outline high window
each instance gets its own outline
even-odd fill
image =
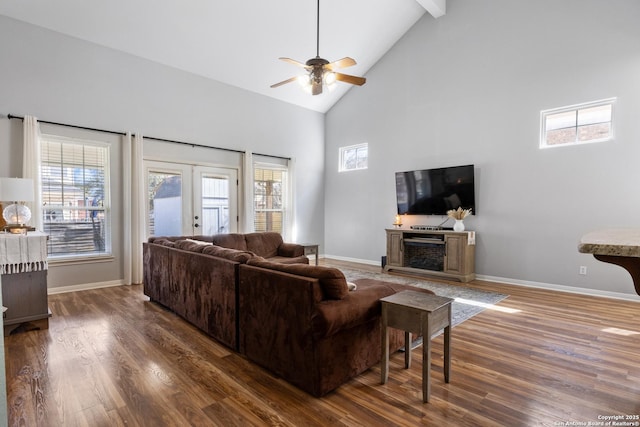
[[[282,234],[285,230],[286,182],[287,171],[283,168],[256,165],[254,168],[254,228],[256,232],[273,231],[278,232]]]
[[[340,147],[339,152],[339,172],[355,170],[367,169],[368,165],[368,143],[361,144],[343,147]]]
[[[48,234],[48,255],[53,258],[58,257],[81,257],[107,255],[111,253],[109,194],[109,150],[106,144],[43,135],[41,143],[42,148],[41,161],[43,215],[44,232]]]
[[[541,131],[540,148],[544,148],[608,141],[613,139],[613,113],[615,98],[542,111],[541,116]]]

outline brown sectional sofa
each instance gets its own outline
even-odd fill
[[[145,268],[144,287],[145,295],[169,308],[224,344],[242,353],[250,360],[315,396],[322,396],[380,361],[380,299],[401,290],[416,288],[368,279],[355,280],[358,289],[349,293],[345,276],[336,268],[308,265],[307,257],[300,257],[302,246],[284,243],[274,252],[273,243],[275,236],[258,236],[265,233],[253,233],[245,235],[224,235],[185,237],[151,238],[144,245]],[[395,352],[403,343],[403,332],[392,330],[390,334],[390,349]],[[217,244],[231,246],[224,249]]]
[[[239,350],[248,358],[316,397],[322,396],[378,363],[381,355],[380,315],[381,311],[379,299],[402,290],[418,290],[414,287],[368,279],[355,280],[356,290],[349,293],[344,275],[338,269],[319,266],[303,265],[277,265],[271,262],[254,258],[239,266]],[[404,335],[402,331],[390,330],[390,349],[395,352],[404,342]]]
[[[160,303],[199,328],[206,333],[231,348],[237,349],[238,324],[237,319],[237,298],[238,266],[256,255],[281,262],[308,263],[302,246],[284,243],[279,233],[264,233],[234,234],[207,236],[173,236],[151,237],[143,246],[144,269],[143,274],[144,292],[152,301]],[[223,247],[226,243],[231,247]]]
[[[152,301],[162,304],[209,335],[231,348],[237,349],[237,283],[238,267],[242,261],[246,262],[253,255],[247,252],[229,250],[226,254],[222,248],[194,244],[182,239],[150,238],[148,242],[143,244],[144,269],[143,279],[144,292]]]

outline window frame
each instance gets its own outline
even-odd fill
[[[366,142],[364,143],[356,144],[339,148],[339,165],[338,172],[347,172],[351,171],[364,170],[368,169],[368,143]],[[358,150],[365,148],[367,151],[366,163],[364,167],[358,167],[358,163],[356,159],[356,166],[352,168],[346,167],[346,153],[354,149],[357,160]]]
[[[40,135],[41,145],[48,142],[73,145],[85,147],[85,146],[96,147],[103,150],[103,162],[102,164],[103,174],[102,192],[103,190],[102,206],[93,207],[91,206],[75,206],[71,207],[62,205],[51,205],[45,206],[44,189],[44,182],[45,176],[42,172],[47,165],[45,165],[46,160],[43,155],[44,147],[41,146],[41,157],[40,161],[41,175],[41,191],[43,203],[42,209],[43,221],[43,225],[47,224],[46,215],[47,210],[102,212],[104,216],[104,250],[100,251],[65,253],[63,254],[52,254],[49,252],[51,245],[47,245],[48,258],[51,263],[72,263],[96,261],[113,259],[112,213],[111,198],[111,144],[105,142],[93,140],[85,138],[69,137],[43,133]]]
[[[280,234],[287,235],[289,208],[290,210],[289,191],[289,167],[282,165],[259,162],[253,163],[252,182],[252,190],[253,230],[257,232],[256,221],[258,216],[257,212],[281,212],[281,227]],[[267,170],[278,171],[282,173],[281,190],[281,208],[277,209],[257,208],[256,203],[256,170]],[[271,231],[267,229],[266,231]]]
[[[581,145],[610,141],[614,140],[614,125],[616,97],[604,99],[545,110],[540,111],[540,133],[539,148],[543,149]],[[605,137],[592,139],[583,141],[579,140],[579,130],[581,126],[578,121],[579,112],[585,110],[592,108],[608,105],[611,106],[611,112],[610,121],[604,123],[609,123],[609,134]],[[565,129],[576,128],[576,133],[575,140],[556,144],[548,144],[547,139],[548,134],[547,127],[547,117],[567,112],[575,112],[576,116],[575,126],[567,127]]]

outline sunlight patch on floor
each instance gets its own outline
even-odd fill
[[[636,335],[640,335],[640,332],[623,329],[612,327],[610,328],[606,328],[601,331],[605,332],[610,333],[618,335],[629,336]]]
[[[498,311],[512,314],[521,312],[521,310],[509,308],[507,307],[497,306],[493,304],[485,303],[477,301],[461,298],[455,298],[455,301],[462,304],[477,306],[490,310]]]

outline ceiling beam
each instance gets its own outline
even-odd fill
[[[446,0],[416,0],[419,4],[431,14],[434,18],[438,18],[446,14]]]

